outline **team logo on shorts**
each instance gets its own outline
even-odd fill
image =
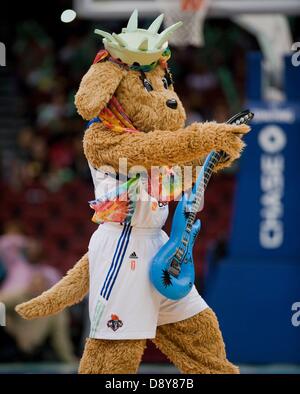
[[[123,326],[123,322],[121,321],[117,315],[113,314],[111,316],[111,321],[110,319],[107,323],[107,327],[111,328],[114,332],[115,331],[121,327]]]

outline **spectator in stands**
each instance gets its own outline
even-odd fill
[[[0,301],[1,299],[1,294],[13,293],[17,291],[22,291],[25,289],[32,274],[32,270],[24,255],[26,243],[26,237],[22,234],[22,230],[20,224],[14,221],[11,221],[5,225],[4,234],[0,238],[0,258],[6,272],[6,276],[0,287]]]
[[[12,293],[0,299],[6,306],[7,320],[5,329],[8,334],[14,341],[19,351],[18,359],[31,360],[35,360],[44,359],[43,353],[43,349],[47,339],[50,339],[53,348],[59,360],[66,362],[75,362],[76,360],[73,351],[72,343],[70,337],[69,328],[68,315],[65,311],[57,315],[31,321],[24,320],[15,313],[14,308],[18,303],[28,300],[44,291],[52,285],[53,280],[52,273],[37,269],[34,272],[26,288],[21,292]]]
[[[11,222],[6,226],[5,235],[0,238],[0,247],[1,257],[4,262],[3,266],[7,268],[8,274],[0,288],[0,302],[5,303],[7,314],[7,323],[5,329],[8,336],[11,349],[10,354],[17,354],[17,359],[23,359],[30,360],[43,359],[43,350],[45,342],[49,338],[58,357],[61,361],[68,362],[75,361],[75,358],[69,333],[68,317],[68,313],[64,312],[58,315],[43,319],[32,321],[27,321],[21,318],[15,313],[14,308],[18,303],[36,296],[50,287],[60,279],[60,275],[54,268],[42,263],[43,257],[43,252],[41,246],[37,241],[27,238],[21,234],[20,226],[16,222]]]
[[[23,292],[28,289],[28,286],[34,275],[42,275],[49,283],[49,288],[60,279],[60,275],[57,270],[43,262],[43,254],[41,246],[39,242],[33,239],[26,237],[22,232],[21,225],[15,221],[11,221],[6,224],[4,231],[4,235],[0,237],[0,261],[3,266],[3,270],[6,274],[4,279],[1,284],[0,289],[0,299],[10,297],[11,294],[15,295]]]

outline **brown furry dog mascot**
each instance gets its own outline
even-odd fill
[[[216,316],[194,288],[186,297],[176,301],[165,299],[151,285],[148,274],[150,261],[167,239],[166,235],[161,229],[168,215],[168,204],[158,204],[153,196],[146,201],[137,202],[131,223],[123,223],[108,216],[98,222],[103,222],[92,236],[88,251],[60,282],[36,298],[17,306],[16,311],[26,319],[33,319],[58,313],[67,307],[79,302],[89,293],[91,329],[79,367],[79,373],[137,373],[148,337],[183,373],[238,373],[238,369],[227,360],[223,341]],[[158,17],[147,30],[137,28],[137,11],[131,17],[127,27],[118,35],[95,31],[104,36],[105,50],[99,52],[94,63],[83,78],[75,100],[79,114],[89,122],[83,141],[85,154],[91,169],[98,201],[106,189],[110,191],[111,179],[109,172],[119,172],[119,158],[126,158],[129,167],[142,165],[147,171],[153,166],[197,165],[202,163],[206,155],[212,150],[227,152],[230,159],[217,168],[228,166],[239,157],[244,145],[240,137],[249,131],[248,126],[211,123],[195,123],[185,128],[185,111],[173,88],[172,80],[166,62],[169,56],[167,38],[181,23],[175,25],[158,34],[162,16]],[[107,165],[111,170],[106,173],[103,169]]]

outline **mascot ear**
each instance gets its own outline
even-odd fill
[[[84,119],[89,120],[97,116],[106,105],[112,97],[122,79],[127,72],[119,66],[109,61],[104,61],[92,65],[81,81],[79,89],[75,97],[75,104],[79,113]]]

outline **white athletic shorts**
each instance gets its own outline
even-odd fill
[[[177,301],[169,300],[156,291],[149,279],[149,266],[153,257],[161,247],[169,238],[161,228],[140,228],[112,223],[106,223],[99,226],[90,240],[89,249],[90,285],[89,304],[89,311],[91,323],[90,338],[118,340],[125,339],[134,339],[155,338],[157,326],[183,320],[195,315],[208,307],[194,286],[187,296]]]

